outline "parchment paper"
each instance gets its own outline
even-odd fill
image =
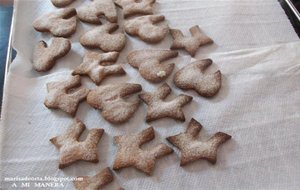
[[[158,160],[153,176],[149,177],[134,169],[125,169],[120,172],[115,172],[115,181],[104,189],[115,189],[121,186],[128,190],[181,189],[191,190],[210,189],[298,189],[300,185],[300,109],[300,43],[288,20],[277,1],[241,0],[232,1],[226,0],[159,0],[156,6],[156,12],[165,15],[170,26],[181,29],[186,33],[191,26],[199,24],[206,34],[214,39],[215,44],[202,48],[195,58],[211,58],[215,61],[210,71],[220,69],[223,75],[222,87],[218,95],[211,99],[202,98],[192,91],[184,92],[175,87],[170,76],[167,81],[172,88],[172,97],[181,93],[185,93],[194,96],[193,102],[184,108],[186,123],[175,122],[169,118],[150,123],[156,130],[156,139],[144,147],[146,148],[161,142],[168,143],[165,138],[185,130],[189,121],[192,117],[201,122],[204,127],[201,132],[200,137],[207,139],[216,132],[222,131],[232,135],[232,139],[219,148],[217,165],[212,165],[205,161],[199,161],[183,167],[179,166],[179,151],[174,147],[175,153]],[[95,26],[80,23],[76,33],[72,38],[72,51],[58,62],[50,72],[41,74],[35,72],[31,65],[33,47],[40,40],[51,41],[50,35],[35,32],[30,24],[37,16],[56,9],[50,4],[50,1],[15,1],[14,46],[18,54],[11,66],[6,80],[1,125],[1,189],[20,189],[21,182],[6,181],[10,177],[68,177],[94,175],[105,167],[112,166],[117,149],[113,142],[113,136],[138,132],[150,126],[144,122],[147,107],[142,103],[132,119],[124,125],[113,126],[104,120],[99,113],[84,102],[80,106],[76,116],[84,122],[88,129],[99,127],[106,130],[98,146],[100,158],[99,164],[79,162],[62,170],[58,169],[59,152],[48,140],[53,137],[62,134],[74,120],[62,112],[47,109],[43,104],[46,93],[45,83],[67,78],[73,69],[81,63],[85,51],[77,41],[84,31]],[[152,46],[133,38],[129,37],[128,43],[117,63],[123,64],[128,75],[121,77],[112,77],[104,81],[103,85],[121,81],[140,83],[145,91],[154,91],[159,85],[151,84],[143,79],[138,72],[126,63],[126,54],[132,50],[149,48],[158,49],[169,49],[172,37],[168,37],[162,43]],[[180,56],[170,61],[176,63],[175,71],[194,60],[181,50]],[[64,187],[51,189],[73,189],[73,182],[63,182]],[[96,87],[85,77],[83,83],[90,88]],[[79,0],[70,6],[77,7],[84,2]],[[34,181],[30,181],[31,189],[41,189],[34,187]],[[14,182],[18,187],[13,188]],[[86,137],[86,131],[82,138]]]

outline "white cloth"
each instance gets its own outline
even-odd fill
[[[194,96],[193,102],[185,107],[186,123],[181,123],[168,119],[164,119],[151,123],[156,132],[156,138],[146,148],[161,142],[167,143],[165,137],[185,131],[189,121],[192,117],[201,122],[203,126],[200,136],[206,138],[218,131],[222,131],[232,135],[232,139],[220,147],[216,165],[212,165],[205,161],[198,161],[184,167],[179,167],[179,151],[172,146],[176,151],[171,155],[158,159],[153,176],[149,177],[131,168],[115,173],[115,181],[106,188],[115,189],[120,186],[130,190],[179,189],[193,190],[207,189],[298,189],[300,185],[300,110],[300,63],[300,43],[286,43],[299,40],[277,1],[242,0],[202,0],[160,0],[155,11],[164,14],[172,27],[186,30],[191,26],[199,24],[207,34],[214,39],[216,44],[202,48],[197,54],[197,58],[212,58],[215,63],[210,70],[220,69],[223,74],[223,83],[220,92],[213,99],[205,99],[190,91],[183,92]],[[112,166],[117,149],[113,142],[113,136],[138,132],[148,127],[144,120],[146,113],[146,107],[143,103],[132,119],[124,125],[113,126],[104,120],[99,113],[84,102],[80,106],[76,116],[86,124],[88,129],[98,127],[106,129],[98,147],[100,160],[98,164],[79,162],[62,170],[58,169],[59,151],[49,142],[49,138],[62,134],[74,120],[60,111],[49,110],[43,104],[46,93],[45,84],[51,81],[65,79],[76,66],[80,64],[84,51],[78,42],[78,38],[87,28],[86,24],[79,24],[77,33],[72,37],[72,51],[66,56],[58,61],[57,65],[48,73],[38,74],[32,69],[31,62],[33,48],[37,41],[43,39],[49,42],[50,36],[33,31],[31,24],[36,16],[54,10],[50,1],[16,1],[15,20],[14,46],[19,54],[12,64],[6,81],[1,124],[1,189],[12,189],[13,182],[4,181],[4,177],[42,177],[46,176],[57,177],[94,175],[104,167]],[[151,84],[144,80],[137,71],[127,64],[123,64],[128,75],[121,77],[112,77],[104,81],[105,84],[121,81],[140,83],[145,91],[154,91],[159,85]],[[127,45],[118,62],[125,63],[126,54],[134,49],[155,48],[169,48],[171,41],[169,36],[164,42],[153,46],[145,44],[134,38],[129,38]],[[191,61],[191,57],[180,51],[180,56],[172,61],[176,63],[176,71]],[[167,81],[172,88],[172,96],[184,93],[174,86],[171,75]],[[64,189],[73,189],[72,182],[63,182]],[[94,89],[89,79],[85,77],[84,84]],[[77,1],[71,6],[79,6],[83,1]],[[20,188],[22,182],[15,182]],[[32,181],[30,189],[35,189]]]

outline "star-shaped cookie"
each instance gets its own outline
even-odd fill
[[[176,73],[174,77],[174,82],[176,86],[182,89],[187,90],[194,90],[200,95],[206,97],[211,97],[218,93],[221,87],[222,81],[222,75],[220,71],[219,70],[214,73],[210,74],[211,73],[205,73],[206,69],[212,64],[212,60],[210,59],[206,59],[202,60],[198,60],[184,67],[177,72]]]
[[[213,164],[217,163],[216,162],[217,156],[217,150],[219,146],[231,138],[231,136],[225,133],[221,132],[219,132],[213,135],[209,140],[205,141],[203,141],[197,140],[197,136],[200,132],[202,125],[194,119],[193,118],[190,122],[188,127],[185,133],[181,133],[177,135],[168,137],[167,140],[181,151],[181,160],[180,165],[183,166],[189,163],[197,160],[204,159],[208,161]]]
[[[184,36],[182,32],[180,30],[176,29],[170,29],[170,32],[174,40],[173,43],[171,47],[171,49],[185,49],[191,56],[195,56],[196,53],[199,47],[205,45],[213,43],[213,40],[203,33],[200,29],[198,25],[191,27],[190,29],[191,37]]]
[[[89,92],[89,90],[88,89],[84,87],[80,87],[81,83],[81,81],[80,76],[71,76],[65,81],[60,81],[47,83],[47,88],[48,94],[46,97],[44,104],[47,108],[54,109],[60,109],[65,112],[71,115],[71,116],[75,116],[77,110],[80,102],[84,100],[87,96]]]
[[[113,75],[119,75],[126,74],[124,70],[121,65],[113,65],[115,61],[116,62],[118,58],[119,53],[117,52],[100,53],[94,52],[90,52],[90,51],[85,54],[83,61],[72,73],[74,75],[88,75],[92,80],[92,81],[98,85],[107,77]]]
[[[72,164],[77,161],[81,160],[96,163],[98,162],[97,145],[103,134],[105,130],[101,129],[93,129],[89,130],[89,133],[87,137],[84,141],[79,141],[79,138],[83,132],[86,128],[84,124],[80,120],[76,119],[75,121],[68,129],[63,135],[58,136],[49,140],[60,150],[60,155],[59,168],[62,169]]]
[[[182,94],[170,101],[165,101],[166,97],[171,93],[171,89],[167,83],[165,83],[160,87],[155,92],[151,93],[148,92],[142,93],[138,96],[148,105],[146,120],[148,122],[149,122],[163,118],[167,117],[183,122],[185,121],[185,117],[183,112],[182,107],[191,102],[193,98],[190,96]]]
[[[160,144],[154,147],[149,150],[141,150],[141,146],[155,138],[155,135],[153,127],[150,127],[137,134],[118,136],[114,137],[114,141],[119,147],[113,167],[114,170],[118,170],[129,167],[134,167],[144,172],[149,175],[152,174],[155,166],[155,162],[157,158],[170,154],[174,151],[171,148],[164,144]]]
[[[114,178],[113,175],[112,171],[107,167],[100,172],[94,176],[90,177],[89,176],[77,177],[77,179],[81,178],[83,180],[78,180],[74,181],[74,185],[76,190],[99,190],[108,184],[112,182]]]

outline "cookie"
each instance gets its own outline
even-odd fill
[[[170,29],[170,32],[174,40],[172,46],[171,44],[171,49],[185,49],[191,56],[195,56],[196,53],[200,46],[201,46],[213,43],[213,40],[203,33],[200,29],[198,25],[197,25],[190,28],[191,37],[184,36],[182,32],[180,30],[176,29]]]
[[[140,73],[143,78],[151,82],[156,83],[160,82],[166,79],[172,72],[174,68],[174,63],[166,63],[162,64],[161,62],[162,62],[167,60],[178,56],[178,52],[169,50],[139,50],[129,53],[129,54],[127,58],[128,59],[128,63],[135,68],[138,68]]]
[[[141,146],[146,143],[149,142],[155,138],[155,135],[153,127],[150,127],[137,134],[118,136],[114,137],[114,141],[118,146],[118,151],[113,166],[113,170],[118,170],[129,167],[134,167],[139,170],[142,171],[148,175],[152,175],[155,165],[156,159],[161,157],[172,153],[173,151],[171,148],[164,144],[160,144],[150,149],[145,150],[141,149]]]
[[[221,132],[219,132],[213,135],[209,140],[205,141],[203,141],[197,140],[197,137],[200,132],[202,125],[194,119],[192,119],[189,124],[187,129],[185,133],[181,133],[177,135],[168,137],[167,140],[181,151],[181,160],[180,165],[183,166],[187,164],[197,160],[204,159],[208,161],[213,164],[217,163],[216,162],[217,156],[217,150],[219,146],[231,138],[231,136],[225,133]]]
[[[79,177],[77,177],[83,179],[74,181],[74,185],[76,190],[99,190],[108,184],[112,182],[114,178],[113,175],[113,174],[109,167],[107,167],[97,174],[95,176],[91,177],[87,176]]]
[[[89,31],[83,35],[80,39],[80,43],[84,46],[90,48],[98,48],[106,52],[110,52],[115,51],[119,52],[125,47],[126,43],[126,38],[125,34],[121,33],[112,34],[112,32],[116,31],[118,29],[118,25],[114,23],[106,23],[105,25],[99,26]]]
[[[162,15],[147,15],[149,16],[144,16],[138,17],[128,20],[125,21],[124,26],[126,33],[130,35],[139,37],[142,41],[150,43],[157,43],[163,40],[169,32],[169,27],[165,24],[157,26],[156,24],[161,22],[165,20],[165,17]]]
[[[49,47],[46,42],[42,41],[38,42],[38,43],[35,48],[33,56],[33,67],[36,71],[40,72],[44,72],[50,70],[55,64],[57,59],[64,57],[70,50],[71,48],[71,43],[68,39],[62,38],[53,38],[52,43]]]
[[[95,24],[101,24],[100,18],[104,16],[109,22],[111,22],[116,23],[118,19],[117,14],[116,8],[114,3],[113,0],[93,0],[88,4],[84,5],[78,8],[77,11],[78,16],[81,21],[90,23]]]
[[[176,73],[174,77],[174,82],[176,86],[180,88],[186,90],[190,90],[188,89],[194,90],[200,95],[206,97],[211,97],[218,93],[218,92],[221,87],[222,79],[222,75],[220,71],[219,70],[214,73],[210,74],[209,73],[205,73],[206,69],[212,64],[212,60],[210,59],[205,59],[203,60],[198,60],[184,67],[177,72]]]
[[[193,97],[182,94],[170,101],[165,101],[166,97],[171,93],[171,89],[167,83],[164,83],[162,86],[157,89],[157,91],[151,93],[147,92],[142,93],[138,96],[148,105],[147,112],[146,121],[149,122],[163,118],[167,118],[166,117],[183,122],[185,121],[185,117],[183,112],[181,108],[193,100]]]
[[[50,109],[60,109],[65,112],[71,115],[71,116],[75,116],[77,110],[80,102],[84,100],[87,96],[89,92],[89,90],[83,87],[80,87],[81,83],[80,80],[80,76],[73,76],[64,81],[59,81],[47,83],[47,88],[48,94],[44,103],[44,105]]]
[[[51,0],[52,4],[57,7],[64,7],[71,4],[71,3],[75,1],[76,0]]]
[[[66,9],[61,9],[55,12],[52,12],[42,16],[38,18],[34,21],[33,26],[37,31],[42,32],[49,32],[53,35],[57,37],[68,37],[75,33],[76,29],[77,21],[76,14],[77,14],[75,9],[73,8],[64,8]]]
[[[79,141],[80,136],[86,128],[84,124],[80,120],[76,119],[74,123],[70,126],[64,134],[50,139],[50,141],[60,150],[60,155],[59,168],[62,169],[73,164],[74,162],[79,161],[86,161],[96,163],[98,162],[97,145],[103,134],[105,130],[97,128],[89,130],[89,133],[87,137],[84,141]]]
[[[135,15],[144,15],[153,14],[153,6],[155,2],[155,0],[114,0],[115,3],[123,9],[123,12],[124,18]]]
[[[90,77],[92,81],[98,85],[107,77],[113,75],[118,75],[127,74],[124,70],[121,65],[111,65],[118,60],[119,53],[117,52],[101,53],[91,52],[87,52],[84,57],[82,63],[71,73],[74,75],[86,75]]]
[[[93,90],[88,94],[87,101],[91,106],[102,111],[101,113],[104,118],[111,123],[118,124],[123,123],[129,120],[133,115],[138,108],[140,102],[138,98],[134,98],[133,100],[126,100],[131,96],[136,93],[140,92],[142,89],[141,85],[137,84],[125,83],[121,83],[117,84],[113,84],[100,86]]]

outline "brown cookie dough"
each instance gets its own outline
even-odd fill
[[[95,108],[100,110],[103,117],[108,121],[112,123],[117,124],[123,123],[127,121],[131,118],[138,108],[140,102],[138,98],[131,100],[126,100],[130,97],[128,96],[132,96],[136,93],[140,92],[142,89],[141,85],[137,84],[125,83],[121,83],[117,84],[113,84],[100,86],[93,90],[88,94],[87,101],[91,106]]]
[[[155,2],[155,0],[114,0],[115,3],[123,9],[123,14],[125,18],[135,15],[144,15],[153,14],[153,6]]]
[[[210,140],[204,141],[197,140],[197,137],[201,130],[202,126],[199,122],[194,119],[193,118],[190,122],[188,127],[185,133],[181,133],[177,135],[168,137],[167,140],[175,146],[181,151],[181,160],[180,165],[183,166],[187,164],[197,160],[204,159],[208,161],[213,164],[217,163],[216,162],[217,156],[217,150],[220,145],[224,143],[231,138],[231,136],[225,133],[221,132],[219,132],[213,135],[214,136],[209,139]]]
[[[71,3],[75,1],[76,0],[51,0],[52,4],[57,7],[64,7],[71,4]]]
[[[80,43],[84,46],[90,48],[98,48],[106,52],[110,52],[115,51],[119,52],[125,47],[126,43],[126,38],[125,34],[121,33],[111,34],[118,29],[118,25],[114,23],[106,23],[105,25],[99,26],[85,33],[80,39]]]
[[[88,4],[84,5],[78,8],[77,10],[78,16],[81,21],[90,23],[95,24],[101,24],[100,18],[104,16],[109,22],[116,23],[118,19],[117,14],[116,8],[114,3],[113,0],[93,0]]]
[[[68,39],[62,38],[53,38],[52,43],[49,47],[46,42],[42,41],[38,42],[37,46],[35,48],[33,56],[33,67],[36,71],[40,72],[44,72],[50,70],[55,64],[57,59],[64,57],[70,50],[71,48],[71,43]]]
[[[37,31],[42,32],[50,32],[53,36],[60,37],[68,37],[75,33],[77,24],[76,11],[74,8],[64,8],[66,9],[61,9],[57,11],[46,14],[38,18],[34,21],[33,26]]]
[[[77,179],[81,178],[82,180],[79,181],[79,180],[74,181],[74,185],[76,190],[99,190],[108,184],[112,182],[114,178],[113,175],[112,171],[107,167],[94,176],[90,177],[89,176],[77,177]]]
[[[174,63],[160,63],[162,62],[178,56],[178,52],[169,50],[139,50],[129,53],[127,59],[129,64],[135,68],[138,68],[140,73],[143,78],[151,82],[156,83],[160,82],[166,79],[172,72],[174,68]]]
[[[157,43],[163,40],[169,32],[169,27],[165,24],[159,25],[155,25],[165,20],[165,17],[162,15],[147,15],[149,16],[144,16],[138,17],[128,20],[125,21],[124,26],[126,33],[130,35],[139,37],[142,41],[150,43]]]
[[[200,95],[206,97],[211,97],[218,93],[218,92],[221,87],[222,79],[222,75],[220,71],[219,70],[214,73],[210,74],[209,73],[205,73],[206,69],[212,64],[212,60],[210,59],[205,59],[203,60],[198,60],[184,67],[177,72],[176,73],[174,77],[174,82],[176,86],[180,88],[186,90],[190,90],[188,89],[194,90]]]
[[[77,110],[80,102],[84,100],[87,96],[89,92],[89,90],[83,87],[80,87],[81,83],[80,76],[71,76],[73,77],[69,77],[66,81],[59,81],[47,83],[47,88],[48,94],[45,100],[44,104],[47,108],[52,109],[60,109],[65,112],[71,115],[71,116],[75,116]]]
[[[151,93],[147,92],[142,93],[138,96],[148,105],[147,112],[146,121],[149,122],[163,118],[167,118],[166,117],[174,119],[183,122],[185,121],[185,117],[183,112],[182,107],[191,102],[193,98],[189,96],[182,94],[170,101],[165,101],[166,97],[171,93],[171,89],[167,83],[164,83],[162,86],[157,89],[157,91]]]
[[[172,153],[173,151],[171,148],[164,144],[157,145],[149,150],[145,150],[141,149],[142,145],[154,139],[155,137],[154,128],[150,127],[137,134],[118,136],[114,137],[114,141],[119,147],[113,167],[114,170],[118,170],[129,167],[134,167],[144,172],[148,175],[152,175],[155,165],[156,159],[161,157]]]
[[[121,65],[112,65],[117,61],[119,54],[118,52],[99,53],[95,52],[87,52],[84,57],[82,63],[71,73],[74,75],[85,75],[89,76],[92,80],[92,81],[98,85],[103,81],[106,77],[114,75],[119,75],[126,74],[126,73]]]
[[[213,40],[203,33],[200,29],[198,25],[191,27],[190,29],[191,37],[184,36],[182,32],[180,30],[176,29],[170,29],[170,32],[174,40],[172,45],[171,48],[172,49],[185,49],[191,56],[195,56],[196,53],[199,48],[200,47],[209,44],[213,43]]]
[[[49,140],[60,150],[60,155],[59,168],[62,169],[73,164],[75,162],[80,160],[85,161],[96,163],[98,162],[97,145],[103,134],[105,130],[101,129],[91,129],[87,137],[84,141],[79,141],[79,138],[83,132],[86,128],[84,124],[80,120],[76,119],[75,121],[68,129],[63,135],[58,136]]]

